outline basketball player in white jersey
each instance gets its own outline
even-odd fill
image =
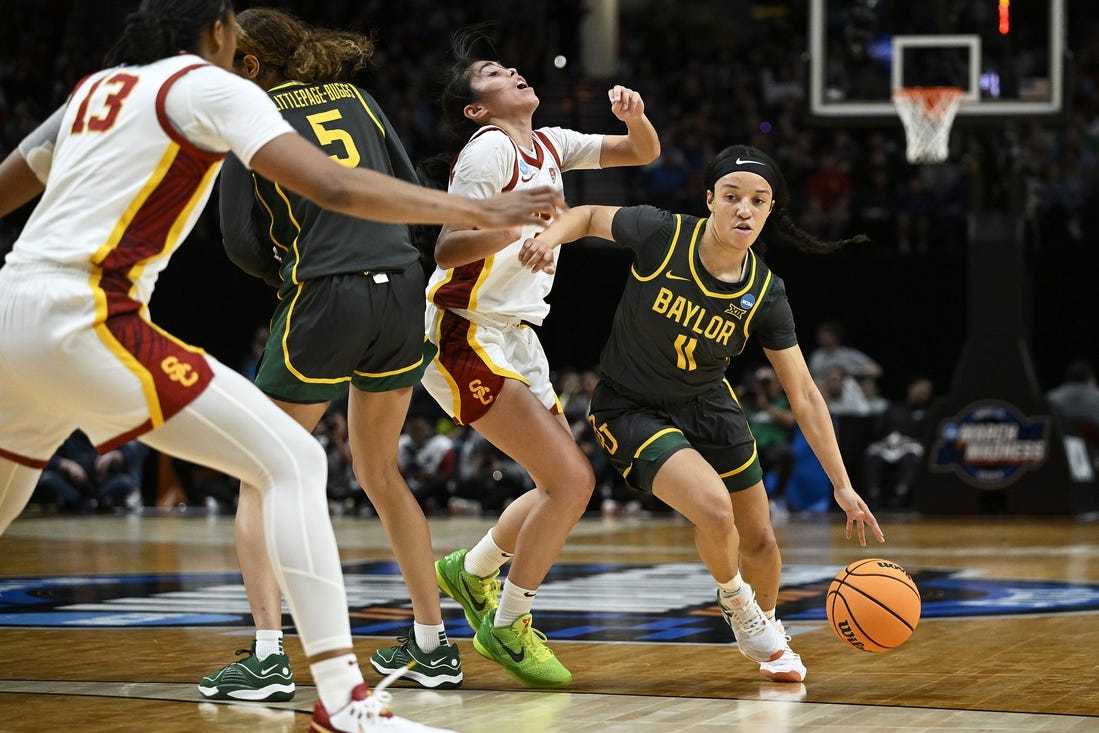
[[[447,223],[495,227],[540,221],[529,212],[552,214],[563,199],[548,189],[479,202],[426,189],[365,169],[341,167],[295,132],[257,86],[230,73],[236,46],[233,5],[229,0],[143,0],[108,57],[111,67],[82,79],[63,108],[0,165],[0,217],[45,191],[0,273],[0,532],[9,525],[25,505],[46,462],[67,435],[80,427],[102,451],[136,437],[157,450],[221,470],[261,489],[269,555],[288,602],[319,692],[311,730],[348,732],[436,730],[392,716],[385,706],[388,693],[370,694],[353,653],[342,574],[325,500],[326,458],[317,441],[244,378],[198,349],[178,341],[149,321],[148,304],[157,275],[192,228],[209,195],[224,155],[231,150],[245,165],[328,208],[385,221]]]
[[[427,332],[440,351],[424,375],[423,385],[456,421],[470,426],[529,471],[537,486],[506,507],[497,523],[471,550],[457,550],[435,564],[440,588],[463,606],[479,653],[502,664],[511,676],[532,687],[558,687],[571,683],[571,674],[544,643],[545,636],[533,629],[530,611],[538,588],[557,557],[569,533],[586,509],[595,485],[591,465],[574,440],[552,386],[547,359],[530,324],[540,324],[550,309],[544,299],[554,282],[552,273],[533,273],[520,265],[517,255],[524,239],[540,231],[542,225],[490,232],[454,224],[443,229],[435,246],[437,268],[428,285]],[[627,135],[583,134],[562,128],[534,128],[532,117],[540,102],[533,89],[517,71],[476,52],[483,37],[465,30],[453,39],[455,60],[443,98],[444,111],[452,122],[471,121],[480,126],[454,162],[448,191],[478,198],[544,184],[561,190],[564,170],[647,164],[659,155],[659,140],[638,93],[617,85],[609,91],[612,112],[627,127]],[[514,557],[502,592],[497,578],[500,565]]]

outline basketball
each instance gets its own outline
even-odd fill
[[[853,562],[836,575],[830,585],[826,599],[826,614],[833,630],[843,643],[862,651],[880,653],[898,647],[908,639],[917,626],[922,608],[919,590],[905,569],[899,565],[888,560],[873,558]]]

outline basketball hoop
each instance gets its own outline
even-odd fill
[[[949,136],[952,124],[965,92],[958,87],[903,87],[893,91],[893,101],[905,129],[907,143],[906,156],[910,163],[918,164],[943,162],[947,159],[949,150]]]

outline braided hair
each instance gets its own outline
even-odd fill
[[[712,192],[718,179],[735,170],[751,170],[761,175],[771,183],[774,207],[764,229],[773,224],[777,231],[802,251],[819,254],[832,252],[851,244],[870,242],[866,235],[860,234],[850,238],[834,241],[822,241],[800,227],[792,219],[789,212],[789,190],[785,179],[777,163],[771,156],[756,148],[745,145],[733,145],[722,150],[709,162],[704,171],[706,190]],[[741,161],[757,161],[761,164],[757,168],[744,168]],[[755,247],[760,256],[766,251],[762,241],[757,241]]]

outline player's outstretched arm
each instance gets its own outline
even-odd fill
[[[646,165],[656,159],[660,153],[659,136],[644,112],[645,104],[639,93],[617,84],[608,91],[612,114],[625,123],[628,131],[626,135],[605,135],[600,153],[600,167],[611,167],[637,165]]]
[[[542,215],[555,216],[566,208],[562,194],[549,187],[508,192],[489,199],[475,200],[419,186],[365,168],[346,168],[334,162],[317,147],[296,133],[287,133],[268,142],[252,157],[251,166],[256,172],[311,200],[324,208],[376,221],[427,224],[462,224],[491,229],[543,223]]]
[[[613,241],[612,226],[614,216],[621,207],[587,205],[573,208],[560,216],[548,227],[534,237],[527,239],[520,248],[519,259],[523,266],[534,271],[552,273],[556,270],[552,251],[558,246],[588,236],[594,236]]]
[[[444,269],[450,269],[481,260],[493,255],[514,242],[521,236],[522,228],[515,228],[491,230],[444,226],[438,237],[434,250],[435,264]]]
[[[851,538],[854,527],[861,546],[866,546],[866,528],[880,543],[885,541],[884,535],[868,506],[852,487],[839,448],[828,407],[809,370],[799,345],[779,350],[763,349],[782,385],[800,428],[834,488],[834,498],[846,514],[846,537]]]

